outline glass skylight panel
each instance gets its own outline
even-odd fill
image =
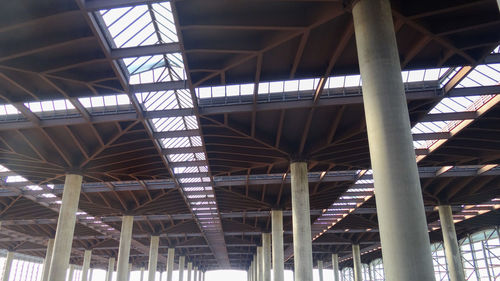
[[[182,153],[180,154],[170,154],[168,155],[169,161],[174,162],[181,162],[190,161],[194,161],[198,160],[195,155],[194,153]]]
[[[16,176],[8,176],[6,180],[7,183],[13,183],[22,182],[26,182],[27,180],[27,179],[19,175],[14,175]]]
[[[155,118],[151,119],[151,121],[153,125],[155,130],[158,132],[173,131],[186,130],[186,127],[184,123],[183,117],[167,117],[163,118]]]
[[[184,119],[185,119],[187,128],[191,130],[199,129],[197,120],[195,116],[185,116]]]
[[[131,104],[129,97],[125,94],[120,94],[116,95],[100,96],[80,98],[78,99],[82,106],[88,109],[107,108],[105,107],[114,108],[118,106],[127,105]]]
[[[20,113],[13,105],[7,104],[3,104],[5,105],[0,105],[0,116],[9,115],[13,115],[20,114]]]
[[[159,42],[151,17],[149,10],[147,5],[139,5],[133,7],[119,8],[100,11],[100,13],[112,38],[114,45],[119,48],[132,47],[155,44]]]
[[[177,32],[173,15],[171,6],[169,2],[165,2],[161,3],[156,3],[152,5],[152,6],[158,26],[159,31],[161,39],[161,42],[165,43],[178,42]]]
[[[167,138],[161,139],[161,144],[162,142],[163,147],[168,148],[176,148],[187,147],[191,147],[191,145],[190,141],[188,137],[178,137],[176,138]]]
[[[479,65],[472,70],[457,86],[457,88],[475,87],[484,86],[489,86],[498,85],[500,82],[500,64],[488,64],[486,65]]]

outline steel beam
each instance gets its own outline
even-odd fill
[[[159,44],[148,46],[131,47],[127,48],[112,49],[110,53],[111,58],[115,59],[124,58],[136,57],[154,55],[159,54],[176,53],[180,52],[180,43],[162,43],[164,44]]]

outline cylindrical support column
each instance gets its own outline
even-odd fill
[[[358,244],[353,244],[352,247],[353,264],[354,274],[354,281],[362,281],[363,278],[362,277],[363,273],[361,260],[360,249],[360,245]]]
[[[193,272],[193,281],[197,281],[197,276],[198,268],[199,267],[195,266]]]
[[[191,280],[191,276],[192,272],[191,274],[192,268],[192,262],[188,262],[187,265],[187,280],[185,281],[193,281]]]
[[[54,244],[54,239],[49,239],[47,243],[47,247],[46,254],[43,265],[42,271],[42,275],[41,281],[48,281],[50,266],[51,261],[53,252]]]
[[[263,233],[262,236],[262,241],[263,247],[262,245],[263,261],[263,281],[271,281],[271,234],[269,233]]]
[[[8,251],[6,256],[3,273],[2,274],[2,281],[8,281],[10,276],[11,269],[14,255],[14,252]]]
[[[465,277],[460,250],[457,239],[453,218],[452,210],[450,205],[440,205],[438,208],[441,227],[443,238],[446,259],[450,281],[464,281]]]
[[[175,248],[168,248],[167,263],[167,281],[172,281],[173,279],[173,272],[175,253]]]
[[[263,251],[262,246],[258,246],[257,249],[257,280],[259,281],[263,281]]]
[[[257,256],[257,254],[254,254],[253,257],[254,266],[253,269],[253,273],[254,281],[259,281],[258,271],[259,263]]]
[[[352,10],[362,83],[363,97],[371,162],[373,171],[379,227],[386,281],[398,281],[435,280],[427,226],[419,177],[411,132],[407,103],[401,73],[400,63],[389,0],[360,0],[355,2]]]
[[[272,210],[271,213],[272,223],[271,221],[272,227],[272,255],[273,277],[273,281],[284,281],[284,261],[283,238],[283,214],[281,210]]]
[[[71,264],[69,266],[69,270],[68,274],[67,281],[73,281],[74,273],[75,266]],[[66,276],[65,277],[66,279]]]
[[[156,272],[157,268],[158,253],[159,243],[159,236],[151,236],[150,247],[149,257],[148,270],[148,281],[155,281]]]
[[[323,281],[324,280],[323,271],[323,261],[318,261],[317,265],[318,267],[319,281]]]
[[[81,276],[80,280],[83,281],[88,281],[88,278],[90,265],[92,254],[92,250],[85,250],[84,255],[84,259],[81,274]]]
[[[202,281],[202,272],[203,274],[201,267],[199,270],[198,277],[198,281]]]
[[[338,254],[332,254],[332,267],[333,271],[334,281],[340,281],[339,270],[339,259]]]
[[[254,271],[253,266],[254,268],[254,262],[252,259],[252,261],[249,268],[248,273],[248,274],[250,277],[250,281],[255,281],[254,278],[254,274],[253,276]]]
[[[178,281],[183,281],[184,275],[185,260],[185,256],[180,256],[179,259],[179,263],[178,276]]]
[[[127,280],[130,281],[132,269],[133,268],[133,264],[131,263],[129,263],[128,266]]]
[[[62,199],[55,236],[54,248],[49,270],[49,281],[65,281],[70,257],[76,220],[76,214],[78,207],[82,181],[82,175],[67,174],[65,178],[65,182]]]
[[[105,281],[112,281],[112,277],[114,272],[115,263],[115,259],[114,257],[110,257],[108,263],[108,269],[106,273]]]
[[[144,273],[145,269],[146,268],[142,267],[140,269],[140,281],[143,281],[144,279]]]
[[[295,162],[291,164],[291,185],[292,207],[293,238],[294,256],[295,281],[312,281],[313,279],[312,245],[310,216],[309,193],[309,189],[307,169],[307,163],[303,162]]]
[[[133,226],[133,222],[134,216],[123,216],[122,220],[122,224],[120,238],[118,255],[116,275],[117,276],[116,280],[128,280],[129,272],[130,269],[129,262],[130,251],[132,235]]]

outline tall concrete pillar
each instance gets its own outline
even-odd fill
[[[258,271],[259,263],[257,256],[257,254],[254,254],[253,256],[253,260],[254,264],[253,271],[254,281],[259,281]]]
[[[312,245],[310,216],[309,193],[309,189],[307,169],[307,163],[303,162],[295,162],[291,164],[291,184],[292,206],[293,239],[294,255],[295,281],[312,281],[313,279]]]
[[[269,233],[263,233],[262,236],[262,241],[263,247],[262,245],[263,263],[263,281],[271,281],[271,234]]]
[[[363,97],[371,161],[374,177],[378,220],[386,280],[393,281],[435,280],[422,195],[412,138],[407,103],[401,75],[400,63],[389,0],[358,0],[352,9],[360,70],[362,79]]]
[[[180,256],[179,259],[179,265],[178,274],[179,278],[178,279],[179,281],[183,281],[184,277],[185,258],[185,256]]]
[[[324,280],[323,269],[323,261],[318,261],[318,269],[319,277],[319,281],[323,281]]]
[[[255,281],[254,276],[254,268],[253,270],[254,264],[254,262],[253,259],[250,265],[248,273],[250,277],[250,281]]]
[[[10,276],[14,254],[14,252],[8,251],[6,257],[4,268],[2,275],[2,281],[8,281]]]
[[[447,264],[450,281],[464,281],[465,277],[460,250],[457,239],[456,232],[453,219],[452,210],[450,205],[440,205],[438,208],[444,244],[446,260]]]
[[[273,281],[284,281],[284,261],[283,238],[283,214],[281,210],[271,210],[272,228],[272,254],[273,276]]]
[[[69,266],[69,270],[68,274],[67,281],[73,281],[74,277],[74,272],[75,266],[71,264]],[[65,277],[66,279],[66,276]]]
[[[49,270],[49,281],[65,281],[67,271],[70,257],[76,220],[76,216],[80,195],[82,180],[82,175],[67,174],[65,178],[65,182],[62,199],[58,220],[55,237],[53,253]]]
[[[122,221],[122,225],[121,230],[119,247],[117,264],[116,275],[117,276],[116,280],[128,280],[129,272],[130,269],[129,262],[130,251],[132,235],[133,226],[133,222],[134,216],[123,216]]]
[[[115,259],[114,257],[110,257],[108,263],[108,269],[106,273],[105,281],[112,281],[112,277],[114,272],[115,263]]]
[[[332,267],[333,271],[334,281],[340,281],[339,270],[339,259],[338,254],[332,254]]]
[[[88,278],[90,265],[92,253],[92,250],[85,250],[84,255],[84,259],[81,273],[81,277],[80,280],[83,281],[88,281]]]
[[[175,253],[175,248],[168,248],[167,263],[167,281],[172,281],[173,279],[173,272]]]
[[[193,272],[193,281],[197,281],[197,276],[198,268],[199,267],[195,266]]]
[[[263,281],[263,251],[262,246],[258,246],[257,249],[257,280],[259,281]]]
[[[144,273],[145,269],[146,268],[142,267],[140,269],[140,281],[143,281],[144,279]]]
[[[132,269],[133,268],[133,264],[131,263],[129,263],[128,266],[127,280],[130,281]]]
[[[157,268],[158,253],[159,243],[159,236],[151,236],[150,247],[149,257],[148,270],[148,281],[155,281],[156,272]]]
[[[362,281],[363,277],[362,278],[363,274],[361,259],[360,250],[360,245],[358,244],[353,244],[352,247],[353,264],[354,274],[354,281]]]
[[[54,244],[54,239],[49,239],[47,243],[47,247],[46,254],[44,261],[42,270],[41,281],[48,281],[50,266],[51,261],[53,252]]]
[[[201,281],[202,281],[202,272],[203,274],[201,267],[199,270],[198,276],[198,280]]]
[[[187,265],[187,280],[185,281],[192,281],[191,276],[192,272],[191,274],[192,268],[192,262],[188,262]]]

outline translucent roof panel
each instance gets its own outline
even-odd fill
[[[172,54],[165,54],[155,55],[136,57],[124,58],[123,61],[130,76],[129,81],[130,84],[152,83],[157,82],[178,81],[187,79],[184,67],[184,62],[180,53],[174,53]]]
[[[156,44],[160,42],[152,20],[150,12],[147,5],[140,5],[137,6],[104,10],[100,11],[100,14],[111,36],[114,46],[118,48],[131,47]]]
[[[169,91],[149,92],[136,94],[138,101],[142,104],[144,109],[148,111],[166,110],[184,108],[193,108],[193,104],[189,90],[177,90],[175,91],[171,90]]]
[[[158,27],[158,31],[161,42],[164,43],[179,42],[177,32],[174,19],[170,2],[164,2],[160,3],[156,3],[151,6],[155,15],[156,20]]]
[[[500,64],[487,64],[485,65],[479,65],[474,68],[474,70],[469,73],[457,86],[457,88],[475,87],[484,86],[489,86],[498,85],[500,82]]]
[[[13,115],[17,115],[21,113],[12,105],[8,104],[2,104],[4,105],[0,105],[0,116]]]

